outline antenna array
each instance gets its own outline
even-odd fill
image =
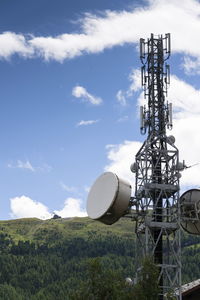
[[[165,103],[165,97],[167,94],[168,85],[170,84],[170,66],[164,62],[170,57],[170,34],[166,34],[164,38],[162,36],[155,39],[152,33],[150,40],[149,38],[146,43],[144,39],[140,39],[140,58],[143,65],[141,69],[141,79],[142,85],[144,89],[144,93],[145,99],[148,98],[148,109],[146,109],[146,106],[141,106],[140,110],[141,120],[141,133],[145,135],[147,128],[150,135],[152,131],[156,135],[164,132],[166,125],[170,130],[172,127],[172,104]]]

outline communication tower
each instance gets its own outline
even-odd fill
[[[140,106],[140,118],[141,116],[140,129],[142,134],[147,133],[147,138],[136,155],[135,163],[130,167],[136,176],[135,189],[135,201],[137,213],[136,223],[138,275],[141,266],[141,262],[138,258],[143,258],[147,256],[153,257],[154,262],[159,268],[159,281],[160,291],[159,300],[164,299],[164,295],[176,288],[180,291],[177,296],[179,300],[181,296],[180,288],[181,286],[181,263],[180,224],[179,179],[182,166],[179,162],[179,153],[175,144],[175,137],[166,135],[166,129],[172,129],[172,104],[166,101],[167,89],[170,82],[169,66],[166,62],[170,55],[170,34],[155,36],[152,33],[150,38],[146,40],[140,38],[140,57],[142,64],[141,72],[142,78],[142,85],[144,88],[144,94],[147,101],[147,106]]]
[[[182,300],[181,291],[181,227],[190,234],[200,234],[200,189],[194,189],[188,190],[179,198],[180,185],[179,180],[181,176],[180,172],[187,168],[184,162],[179,162],[179,152],[175,144],[175,138],[171,135],[167,135],[167,130],[172,129],[172,104],[166,100],[168,86],[170,82],[170,69],[167,63],[171,50],[169,34],[154,36],[152,33],[149,39],[140,39],[140,57],[142,64],[141,72],[142,84],[146,101],[146,105],[140,107],[140,126],[141,134],[148,134],[146,139],[136,155],[135,161],[131,166],[131,170],[135,175],[135,196],[131,197],[131,186],[127,181],[120,178],[115,173],[107,172],[98,177],[89,192],[87,203],[88,216],[110,226],[124,216],[131,216],[136,223],[135,229],[137,239],[136,268],[137,272],[136,279],[140,277],[142,261],[145,257],[152,257],[154,262],[158,267],[159,273],[158,280],[160,289],[159,300],[166,300],[168,294],[172,292],[177,300]]]

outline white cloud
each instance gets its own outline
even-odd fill
[[[31,45],[46,59],[55,59],[61,61],[66,58],[71,58],[86,53],[94,53],[103,51],[106,48],[110,48],[117,45],[123,45],[126,43],[138,43],[140,36],[145,36],[151,32],[157,33],[159,27],[159,32],[169,32],[173,33],[173,47],[174,51],[183,52],[199,56],[200,52],[200,46],[196,38],[198,35],[200,27],[200,22],[198,17],[200,10],[200,6],[198,2],[193,0],[183,0],[180,6],[180,1],[176,0],[153,0],[145,7],[137,8],[131,11],[123,11],[119,12],[113,11],[107,11],[100,16],[90,14],[86,14],[82,21],[82,32],[79,34],[63,34],[56,37],[36,37],[31,40]],[[180,27],[180,20],[185,20],[183,21]],[[192,43],[195,46],[191,47]]]
[[[116,121],[119,122],[124,122],[129,120],[127,119],[129,119],[127,115],[121,117]]]
[[[119,90],[116,95],[116,97],[118,101],[122,106],[126,106],[127,104],[126,97],[126,93],[124,92],[125,91]]]
[[[84,189],[85,192],[88,193],[89,193],[91,187],[87,186],[85,186]]]
[[[130,83],[130,84],[127,90],[126,91],[120,90],[118,91],[116,96],[118,101],[122,106],[126,106],[128,98],[132,97],[134,92],[136,92],[141,89],[141,71],[137,69],[132,69],[129,75],[128,79]]]
[[[41,203],[33,200],[31,198],[24,196],[19,197],[11,198],[10,200],[11,214],[10,214],[12,218],[27,218],[34,217],[42,219],[46,219],[51,218],[52,215],[49,212],[47,207]]]
[[[87,214],[85,210],[81,209],[81,201],[80,199],[72,198],[67,198],[64,203],[64,205],[63,209],[59,210],[56,210],[55,213],[64,218],[68,217],[72,217],[76,216],[79,217],[83,217],[87,216]]]
[[[78,125],[76,126],[85,126],[94,124],[100,121],[98,120],[82,120],[76,124]]]
[[[24,162],[20,160],[19,161],[18,159],[16,164],[9,163],[8,166],[8,168],[14,168],[25,169],[29,170],[33,172],[35,172],[36,169],[33,167],[29,160],[27,160]]]
[[[38,167],[33,167],[33,166],[29,160],[23,161],[19,160],[18,159],[16,163],[10,163],[6,166],[9,168],[15,168],[28,170],[34,172],[38,171],[43,172],[50,172],[52,169],[53,168],[49,165],[45,163],[42,165]]]
[[[200,132],[199,128],[200,120],[200,90],[195,89],[195,88],[182,80],[178,79],[176,76],[172,76],[171,84],[168,98],[172,101],[174,109],[174,124],[172,133],[176,138],[176,144],[179,149],[180,154],[180,158],[185,160],[187,166],[189,166],[200,162]],[[181,183],[184,186],[200,186],[199,174],[200,172],[200,166],[197,165],[182,172],[182,176]]]
[[[200,74],[200,57],[196,58],[191,56],[184,56],[183,60],[183,64],[182,65],[184,70],[186,74],[191,75]]]
[[[130,167],[131,165],[135,160],[135,156],[137,152],[141,146],[141,143],[136,141],[125,141],[121,144],[117,145],[108,145],[107,147],[108,151],[107,156],[109,161],[108,165],[105,166],[104,170],[106,171],[110,171],[116,173],[120,177],[129,181],[133,188],[134,188],[134,174],[130,171]]]
[[[137,69],[132,69],[131,73],[129,75],[129,80],[131,83],[129,88],[127,92],[127,94],[129,97],[133,95],[133,93],[141,89],[141,70]]]
[[[27,169],[33,172],[35,171],[35,169],[31,164],[29,161],[23,162],[19,160],[17,162],[17,166],[16,167],[18,168]]]
[[[32,57],[34,50],[28,43],[28,41],[26,37],[21,34],[17,34],[12,32],[2,32],[4,33],[0,34],[0,58],[8,59],[9,58],[13,55],[16,54],[26,57]]]
[[[77,98],[81,98],[89,102],[94,105],[100,105],[102,103],[102,99],[91,94],[83,87],[81,86],[78,86],[74,87],[72,91],[72,95]]]
[[[187,167],[200,162],[200,155],[199,157],[200,149],[200,133],[199,128],[200,120],[200,116],[191,115],[184,118],[181,118],[174,121],[174,125],[173,134],[176,138],[176,145],[179,149],[180,155],[181,160],[185,160]],[[198,187],[200,186],[200,181],[199,177],[200,171],[200,166],[198,165],[185,170],[182,173],[181,183],[183,186]]]
[[[46,60],[54,60],[62,62],[64,59],[68,59],[88,53],[94,53],[101,52],[107,48],[111,48],[118,45],[122,46],[126,43],[138,43],[140,37],[148,37],[150,32],[159,33],[172,32],[172,37],[173,51],[186,54],[195,58],[200,58],[200,45],[198,39],[200,28],[200,21],[199,17],[200,9],[200,3],[196,0],[182,0],[180,5],[180,0],[150,0],[146,2],[146,6],[140,7],[127,11],[105,11],[98,15],[87,13],[78,23],[82,25],[78,33],[65,33],[54,37],[52,36],[45,37],[41,36],[24,36],[21,34],[17,34],[10,32],[2,33],[0,37],[0,57],[7,58],[16,53],[23,56],[28,57],[34,53],[35,56],[40,56]],[[180,20],[185,20],[180,24]]]
[[[174,76],[172,76],[168,100],[173,103],[174,114],[174,124],[172,132],[168,132],[168,134],[173,134],[176,139],[176,146],[178,147],[180,154],[180,160],[185,160],[186,165],[189,166],[200,162],[200,132],[199,128],[200,120],[200,90],[195,89],[194,87]],[[133,186],[134,180],[134,176],[130,171],[130,164],[134,161],[136,152],[140,149],[141,143],[134,141],[125,141],[118,145],[110,145],[107,147],[108,151],[107,158],[108,156],[108,163],[104,170],[115,172],[124,179],[128,179]],[[200,164],[182,171],[181,183],[182,189],[189,187],[200,187],[200,182],[199,178],[200,170]],[[142,95],[140,95],[137,102],[141,102]],[[139,123],[137,129],[139,133]]]
[[[10,199],[10,204],[11,212],[10,214],[12,218],[29,218],[34,217],[42,219],[47,219],[52,218],[53,215],[49,212],[49,209],[45,205],[40,202],[35,201],[28,197],[23,195],[24,196],[19,197],[15,197]],[[59,210],[55,210],[55,213],[62,217],[73,217],[77,216],[79,217],[83,217],[87,216],[87,214],[85,210],[81,208],[81,201],[80,199],[72,198],[67,198],[64,203],[64,205],[63,209]]]
[[[195,115],[200,113],[200,90],[195,89],[192,85],[189,84],[175,76],[171,76],[171,84],[170,86],[168,99],[173,102],[174,107],[176,111],[175,114],[175,118],[182,118],[190,114]]]
[[[47,173],[51,172],[53,168],[51,167],[53,166],[51,166],[46,163],[42,164],[42,166],[34,168],[36,169],[34,170],[38,170],[43,172],[47,172]]]
[[[72,186],[69,186],[62,182],[60,182],[60,185],[62,189],[70,193],[77,193],[78,192],[76,187]]]

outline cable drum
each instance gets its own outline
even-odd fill
[[[181,214],[181,225],[184,230],[189,233],[192,234],[200,235],[200,189],[191,189],[182,194],[181,198],[180,196]]]
[[[87,212],[89,217],[95,220],[97,220],[105,224],[110,225],[114,223],[127,212],[129,206],[131,195],[131,185],[126,181],[120,178],[115,174],[111,172],[107,172],[99,176],[92,186],[88,195],[87,204]]]

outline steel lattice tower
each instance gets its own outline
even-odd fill
[[[147,133],[147,138],[136,155],[136,159],[134,165],[134,171],[136,175],[135,192],[137,220],[136,222],[138,275],[140,275],[141,260],[147,256],[153,257],[154,262],[159,268],[159,280],[160,291],[159,300],[165,299],[166,294],[176,289],[177,295],[177,299],[181,300],[181,268],[180,221],[179,186],[180,171],[179,173],[179,153],[177,148],[174,144],[175,140],[173,136],[167,136],[166,130],[172,128],[172,107],[166,100],[167,92],[167,88],[169,84],[169,66],[166,62],[170,55],[170,34],[155,36],[152,34],[148,40],[140,39],[140,57],[143,65],[141,69],[142,79],[142,85],[144,88],[144,94],[148,105],[140,107],[141,123],[141,134]]]

